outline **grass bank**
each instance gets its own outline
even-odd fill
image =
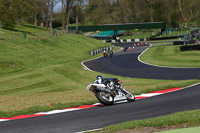
[[[167,37],[172,36],[177,36],[185,34],[190,34],[190,30],[189,29],[186,29],[182,30],[177,30],[173,32],[166,34],[161,35],[156,37],[157,38]]]
[[[7,39],[0,41],[0,118],[5,117],[9,117],[21,114],[31,114],[39,112],[65,108],[73,106],[77,106],[85,104],[91,104],[97,102],[97,101],[94,95],[86,90],[86,86],[95,80],[96,75],[101,74],[105,77],[113,77],[113,75],[99,73],[97,72],[90,72],[84,69],[80,62],[94,58],[101,55],[91,56],[88,52],[103,47],[111,45],[109,44],[105,44],[100,41],[86,37],[82,35],[67,34],[63,34],[55,37],[31,39],[17,39],[13,40]],[[121,79],[125,88],[135,94],[143,93],[175,87],[184,87],[199,82],[199,80],[173,81],[169,80],[138,79],[131,79],[118,76],[114,76],[114,77]],[[34,31],[35,35],[38,32],[45,32],[45,30],[39,27],[23,26],[24,30],[31,32]],[[15,33],[21,35],[21,31],[19,30]],[[53,108],[49,108],[51,103],[53,104]]]
[[[144,32],[140,31],[138,32],[132,32],[132,35],[125,36],[121,36],[120,39],[138,39],[139,37],[139,39],[151,37],[152,36],[152,32]]]
[[[200,129],[200,127],[193,127],[189,128],[177,129],[175,129],[170,130],[159,132],[160,133],[199,133]]]
[[[148,133],[158,131],[166,130],[180,128],[192,127],[196,127],[200,126],[200,110],[196,110],[192,111],[188,111],[177,113],[172,114],[170,115],[159,117],[149,119],[139,120],[134,121],[126,122],[120,124],[109,126],[100,131],[97,132],[100,133],[122,133],[139,132],[143,132]]]
[[[176,46],[170,45],[172,46],[153,47],[150,48],[139,58],[143,61],[147,63],[161,66],[172,67],[200,67],[200,51],[187,51],[181,52],[180,50],[180,46]]]

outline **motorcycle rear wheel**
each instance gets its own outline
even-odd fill
[[[114,103],[114,99],[112,95],[106,92],[97,91],[96,94],[96,96],[100,103],[104,104],[105,105],[113,105]]]

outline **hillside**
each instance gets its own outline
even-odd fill
[[[0,104],[1,106],[0,111],[8,111],[19,110],[27,107],[47,105],[55,101],[59,102],[66,101],[66,99],[74,100],[70,97],[67,97],[67,94],[58,93],[70,90],[84,89],[85,85],[79,84],[80,80],[82,79],[88,83],[88,80],[92,79],[92,82],[94,77],[90,77],[84,72],[86,72],[81,65],[82,61],[92,58],[88,51],[94,50],[101,47],[110,46],[110,45],[101,42],[81,35],[67,34],[63,34],[56,37],[48,37],[44,39],[40,38],[36,38],[32,39],[27,37],[26,39],[21,38],[9,39],[5,39],[0,41],[0,91],[1,99]],[[32,28],[24,26],[20,28],[30,32],[34,30],[34,34],[36,33],[45,32],[44,30],[36,27]],[[22,31],[15,31],[14,35],[22,35]],[[8,34],[13,32],[4,30],[4,32]],[[66,96],[66,98],[61,99],[60,95]],[[49,93],[54,92],[56,93]]]
[[[43,29],[35,27],[31,28],[30,25],[27,29],[27,24],[26,26],[22,26],[15,28],[21,30],[16,32],[4,31],[5,34],[9,36],[15,35],[14,39],[5,37],[3,41],[0,41],[0,73],[6,73],[10,71],[20,70],[30,68],[40,68],[45,66],[58,64],[65,63],[90,57],[89,51],[108,45],[96,40],[86,37],[82,35],[67,34],[63,34],[56,37],[53,37],[51,34],[52,31],[46,31]],[[22,34],[25,30],[27,34],[26,39],[22,38],[23,34]],[[41,36],[42,33],[48,36]],[[34,36],[31,35],[34,34]]]
[[[23,114],[28,114],[57,109],[86,104],[91,104],[97,102],[96,97],[91,93],[86,90],[86,86],[94,81],[96,76],[102,73],[86,71],[81,64],[81,62],[95,57],[89,55],[89,51],[94,50],[101,47],[110,46],[110,44],[105,44],[100,41],[86,37],[82,35],[70,34],[60,34],[53,38],[50,33],[51,31],[47,31],[42,28],[28,25],[17,27],[18,30],[14,31],[2,30],[6,35],[5,39],[0,41],[0,117],[8,117]],[[198,82],[198,80],[177,81],[165,80],[139,79],[124,78],[124,77],[102,74],[104,77],[115,77],[121,79],[125,88],[135,94],[138,94],[175,87],[183,87]],[[25,40],[21,35],[24,31],[28,33]],[[54,104],[51,109],[50,104]],[[12,38],[13,34],[15,35],[14,39]],[[44,37],[43,34],[49,35]],[[34,34],[34,36],[30,35]],[[97,55],[96,57],[101,55]]]

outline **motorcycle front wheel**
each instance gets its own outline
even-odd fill
[[[135,100],[135,96],[131,93],[127,91],[126,92],[126,99],[130,102],[134,102]]]
[[[114,103],[114,99],[112,95],[106,92],[97,91],[96,94],[96,96],[100,103],[104,104],[105,105],[113,105]]]

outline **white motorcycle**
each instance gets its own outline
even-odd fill
[[[126,100],[130,102],[134,102],[135,100],[135,96],[131,93],[126,90],[122,87],[122,82],[119,80],[115,78],[107,78],[105,83],[103,84],[90,84],[87,86],[87,90],[93,92],[94,94],[97,98],[99,102],[105,105],[113,105],[115,102],[119,101]]]

